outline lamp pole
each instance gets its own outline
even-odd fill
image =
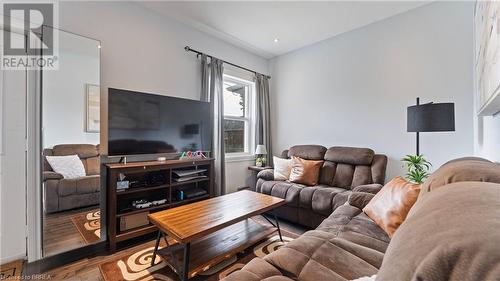
[[[418,157],[419,153],[419,133],[417,130],[416,135],[416,154]],[[418,96],[416,99],[416,104],[417,106],[420,105],[420,100]]]

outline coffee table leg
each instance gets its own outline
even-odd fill
[[[151,264],[151,266],[154,266],[154,264],[158,249],[162,234],[162,233],[159,229],[157,236],[155,247],[153,253]]]
[[[189,276],[189,269],[190,251],[190,243],[186,243],[184,246],[184,258],[183,273],[182,280],[184,281],[188,280]]]
[[[279,236],[281,242],[283,242],[282,236],[280,228],[278,219],[275,213],[273,213],[275,221]]]

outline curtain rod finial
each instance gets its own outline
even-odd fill
[[[185,48],[185,51],[190,51],[190,47],[189,46],[185,46],[184,50]]]

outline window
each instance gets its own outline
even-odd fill
[[[224,75],[224,87],[223,91],[224,105],[224,132],[225,152],[227,157],[249,156],[252,155],[251,148],[253,145],[253,128],[252,119],[254,115],[253,110],[254,82],[238,78],[228,75]]]

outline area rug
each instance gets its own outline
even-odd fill
[[[5,264],[0,265],[0,280],[21,280],[21,276],[23,264],[23,260],[19,260]]]
[[[145,248],[134,253],[124,256],[113,261],[102,264],[99,266],[105,281],[148,281],[152,280],[175,281],[179,279],[172,269],[172,267],[158,256],[156,259],[156,266],[150,267],[154,247],[153,242],[146,244]],[[222,279],[231,273],[240,269],[251,260],[256,257],[262,257],[270,253],[275,251],[285,244],[298,237],[299,235],[282,230],[283,238],[284,242],[280,242],[278,234],[260,242],[229,259],[190,279],[194,281],[216,281]]]
[[[90,244],[96,242],[100,240],[100,210],[95,210],[85,213],[81,213],[70,218],[79,232],[86,244]]]

